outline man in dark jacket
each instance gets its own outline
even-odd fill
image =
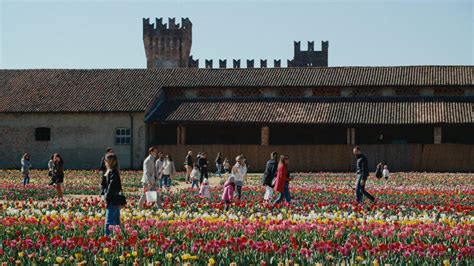
[[[200,183],[201,185],[204,179],[204,178],[208,179],[208,164],[207,155],[204,151],[204,153],[202,153],[198,160],[198,164],[200,169],[201,174],[200,179]]]
[[[264,200],[269,201],[271,200],[273,192],[273,186],[272,182],[275,177],[277,170],[278,165],[277,160],[278,155],[275,151],[271,153],[271,158],[268,162],[267,160],[265,171],[263,177],[263,184],[266,190],[264,196]]]
[[[375,202],[375,198],[369,193],[365,190],[365,184],[368,177],[369,176],[368,163],[366,156],[362,154],[361,150],[359,146],[355,146],[353,149],[353,153],[356,157],[357,158],[356,167],[357,173],[356,171],[357,176],[356,191],[356,198],[358,203],[362,203],[364,194],[367,198],[369,198],[373,203]]]

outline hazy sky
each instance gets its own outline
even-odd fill
[[[192,55],[200,60],[200,66],[204,65],[204,59],[214,59],[215,67],[218,59],[268,59],[271,66],[273,59],[282,59],[283,67],[293,56],[293,40],[302,40],[302,49],[306,49],[308,40],[315,40],[315,49],[320,50],[320,40],[329,40],[329,66],[419,65],[472,65],[474,61],[473,47],[474,43],[474,14],[472,1],[410,0],[388,1],[183,1],[82,1],[0,0],[0,68],[146,68],[146,62],[142,39],[142,18],[169,17],[189,17],[193,24],[193,36]]]

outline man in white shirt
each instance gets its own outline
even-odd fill
[[[148,149],[149,155],[144,161],[143,166],[143,175],[141,181],[142,182],[144,191],[139,201],[139,207],[143,209],[144,202],[146,197],[145,195],[146,191],[157,191],[157,172],[155,166],[155,160],[158,155],[158,151],[155,147],[151,147]],[[159,196],[156,204],[158,208],[161,208],[161,200]]]

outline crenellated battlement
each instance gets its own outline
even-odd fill
[[[163,23],[163,18],[155,18],[155,23],[151,23],[149,18],[143,18],[143,31],[144,35],[147,34],[155,35],[160,34],[166,34],[167,31],[171,32],[176,31],[192,31],[192,24],[189,18],[181,18],[181,23],[176,23],[176,18],[168,18],[168,23]]]
[[[271,67],[267,62],[269,61],[266,59],[244,59],[246,60],[238,59],[233,59],[229,60],[225,59],[220,59],[216,60],[210,59],[204,59],[204,66],[199,66],[199,59],[195,59],[191,56],[189,60],[189,67],[194,68],[199,68],[201,67],[210,69],[214,68],[214,61],[218,62],[215,67],[220,69],[233,68],[239,68],[243,67],[248,68],[265,68],[269,67],[280,68],[281,66],[281,59],[277,59],[273,60],[273,64]],[[226,62],[230,62],[233,64],[228,66]],[[245,66],[241,65],[241,62],[245,62]],[[256,62],[260,62],[259,66]]]
[[[147,68],[171,68],[190,67],[198,65],[198,62],[191,61],[190,54],[192,43],[192,22],[187,18],[182,18],[180,24],[176,22],[176,18],[169,18],[168,23],[164,23],[162,18],[156,18],[155,23],[151,23],[149,18],[143,18],[143,38],[147,60]]]
[[[203,67],[199,65],[199,59],[195,59],[190,55],[192,43],[192,24],[189,18],[181,18],[181,23],[177,23],[175,18],[169,18],[166,24],[163,18],[156,18],[153,24],[149,18],[143,18],[143,38],[147,60],[147,68],[214,68],[214,61],[219,63],[216,67],[221,68],[228,68],[226,59],[212,60],[214,59],[205,59]],[[328,53],[329,41],[321,41],[321,51],[315,51],[315,41],[307,41],[307,50],[301,50],[301,41],[294,41],[294,55],[293,59],[287,61],[287,67],[323,67],[328,66]],[[239,68],[243,67],[250,68],[264,68],[271,67],[278,68],[282,67],[282,59],[277,59],[273,60],[273,66],[268,63],[266,59],[233,59],[229,61],[230,68]]]

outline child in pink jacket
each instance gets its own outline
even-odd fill
[[[231,202],[232,202],[235,189],[235,185],[234,176],[231,175],[225,183],[224,185],[224,189],[222,197],[222,199],[225,203],[226,207],[226,211],[228,211],[230,207]]]

